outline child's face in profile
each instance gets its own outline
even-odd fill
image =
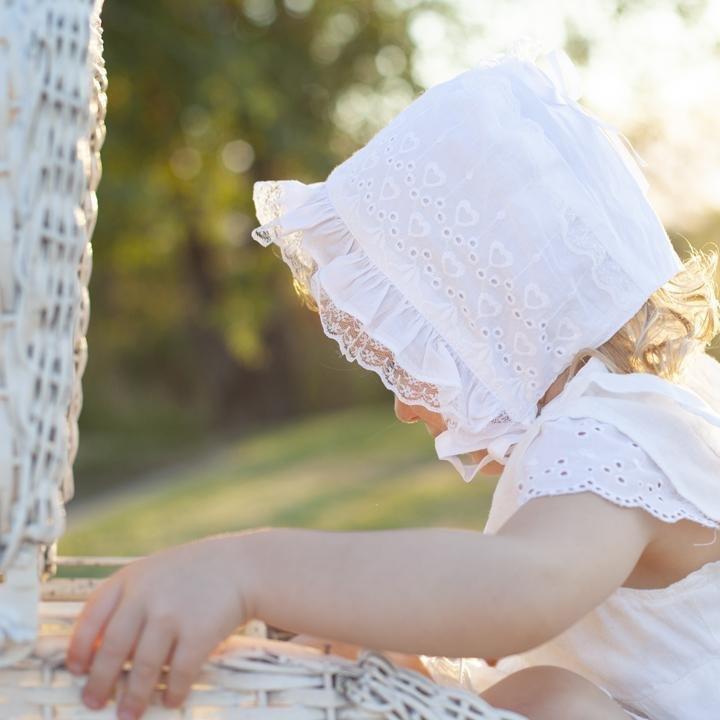
[[[412,423],[422,420],[433,439],[447,428],[441,414],[429,410],[421,405],[409,405],[403,402],[395,394],[394,408],[396,416],[401,422]],[[541,404],[545,404],[558,395],[567,381],[569,368],[558,376],[548,389],[538,405],[538,411]],[[497,475],[503,472],[503,465],[494,461],[489,463],[479,472],[483,475]],[[486,457],[487,453],[485,449],[468,452],[474,462],[479,462]],[[585,365],[586,360],[581,364]]]
[[[420,405],[408,405],[395,396],[394,406],[395,414],[400,422],[409,423],[413,423],[419,420],[423,421],[429,434],[434,438],[446,429],[446,424],[441,415],[441,414],[431,411]],[[481,474],[496,475],[502,472],[503,466],[498,463],[493,461],[482,469]],[[472,457],[475,462],[479,462],[487,455],[487,451],[483,449],[467,453]]]

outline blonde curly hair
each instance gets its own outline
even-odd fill
[[[677,380],[682,373],[684,362],[692,353],[705,350],[720,331],[720,309],[715,280],[718,264],[718,251],[716,247],[706,252],[691,249],[682,270],[652,294],[634,316],[608,340],[597,348],[584,348],[577,353],[567,371],[567,378],[572,377],[591,356],[599,358],[611,371],[619,373],[651,373],[671,381]]]

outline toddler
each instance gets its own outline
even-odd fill
[[[719,365],[705,350],[717,330],[718,315],[713,283],[715,257],[695,253],[683,264],[647,198],[647,182],[619,132],[579,106],[576,71],[563,51],[554,51],[537,63],[518,52],[497,56],[425,92],[321,182],[267,181],[256,183],[254,195],[260,226],[252,234],[261,245],[275,244],[291,270],[295,289],[348,359],[376,372],[395,397],[395,412],[402,422],[425,422],[440,458],[449,461],[467,483],[480,472],[500,473],[484,533],[442,527],[347,533],[269,527],[205,538],[137,560],[102,583],[83,607],[68,652],[68,665],[88,675],[84,698],[92,708],[107,701],[126,658],[133,661],[119,717],[140,717],[164,665],[167,669],[166,705],[180,705],[206,656],[240,623],[255,617],[351,656],[360,647],[376,648],[442,682],[473,689],[492,704],[535,720],[716,719],[720,702],[720,546],[714,539],[720,518],[720,434]]]

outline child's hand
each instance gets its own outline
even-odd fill
[[[87,600],[75,624],[67,655],[68,668],[77,674],[87,672],[89,676],[83,692],[83,701],[93,709],[101,708],[111,695],[126,660],[132,658],[132,667],[123,697],[118,699],[118,717],[126,720],[139,718],[149,703],[164,664],[168,664],[167,688],[163,699],[166,706],[177,707],[182,704],[203,663],[217,646],[238,626],[247,621],[246,595],[235,578],[241,577],[237,548],[228,537],[214,536],[165,550],[135,561],[121,569],[99,585]]]
[[[321,650],[326,654],[330,654],[347,658],[352,660],[356,660],[359,652],[362,648],[356,645],[348,643],[343,643],[338,641],[325,639],[307,634],[298,634],[289,640],[289,642],[295,643],[308,647],[313,647]]]

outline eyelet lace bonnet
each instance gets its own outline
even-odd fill
[[[438,457],[449,460],[467,482],[492,458],[503,462],[538,414],[537,403],[580,348],[600,346],[634,315],[649,296],[683,267],[647,197],[647,182],[618,131],[581,108],[576,71],[565,52],[557,50],[541,58],[547,69],[516,52],[499,55],[425,91],[359,150],[332,170],[325,181],[308,184],[293,180],[255,182],[253,196],[260,225],[251,236],[262,245],[276,244],[293,275],[295,288],[319,314],[324,332],[337,341],[344,356],[379,375],[386,387],[403,401],[440,413],[448,428],[434,439]],[[489,454],[483,463],[471,463],[463,453],[487,447]]]

